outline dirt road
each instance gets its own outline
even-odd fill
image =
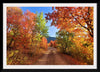
[[[76,62],[71,61],[74,59],[69,56],[67,56],[67,60],[64,56],[61,56],[58,52],[57,54],[57,50],[55,48],[51,47],[49,47],[47,52],[42,56],[44,57],[42,57],[36,61],[37,62],[33,65],[73,65],[74,64],[75,66]],[[74,61],[76,61],[75,59]]]

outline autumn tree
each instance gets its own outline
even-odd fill
[[[42,49],[43,47],[46,51],[48,47],[47,43],[47,41],[46,37],[42,37],[41,45]]]
[[[20,38],[19,39],[21,40],[18,40],[19,45],[18,43],[19,46],[20,44],[23,45],[24,50],[26,48],[30,48],[29,44],[30,44],[31,41],[31,46],[32,46],[33,42],[34,33],[32,32],[35,30],[36,20],[35,22],[36,18],[36,14],[33,13],[28,10],[26,11],[25,11],[22,17],[21,17],[19,21],[20,21]],[[33,51],[33,47],[30,47],[32,48]]]
[[[56,33],[57,34],[56,39],[57,39],[57,43],[60,44],[61,50],[64,52],[62,53],[66,53],[66,48],[72,47],[70,46],[73,44],[71,40],[73,37],[74,36],[73,33],[70,33],[65,30],[63,30]],[[70,38],[70,39],[69,40],[69,38]]]
[[[29,11],[28,10],[23,14],[21,9],[16,7],[8,7],[7,10],[7,37],[8,41],[6,42],[9,42],[7,46],[8,46],[8,49],[10,47],[13,42],[14,44],[14,49],[16,46],[20,46],[22,49],[22,45],[25,47],[23,48],[27,47],[30,41],[29,41],[31,37],[32,31],[36,28],[34,27],[35,25],[35,20],[34,22],[36,15],[33,13],[32,13]],[[10,38],[10,42],[9,40]]]
[[[36,26],[37,30],[37,32],[41,34],[42,36],[47,37],[48,37],[48,26],[46,26],[46,20],[47,19],[43,18],[43,12],[40,13],[40,15],[37,11],[37,19],[36,17],[37,21],[35,22],[37,22]]]
[[[10,48],[12,43],[15,43],[16,39],[16,36],[19,35],[19,29],[20,25],[19,18],[22,17],[22,10],[20,8],[16,7],[7,7],[7,47]]]
[[[93,41],[93,7],[55,7],[55,10],[51,13],[45,14],[47,15],[46,18],[48,20],[52,20],[51,26],[52,25],[53,25],[60,29],[65,29],[69,32],[78,32],[76,33],[81,32],[82,32],[87,35],[84,36],[89,37],[90,40]]]
[[[52,39],[49,43],[49,46],[52,47],[56,48],[57,44],[56,43],[57,41],[56,40],[52,41]]]
[[[50,47],[53,47],[54,45],[54,41],[51,40],[49,44]]]
[[[25,64],[24,60],[25,61],[29,59],[26,59],[27,56],[27,58],[29,57],[35,55],[33,56],[37,55],[39,56],[45,49],[46,51],[48,47],[47,45],[47,41],[46,37],[48,37],[48,27],[46,25],[46,20],[47,19],[43,18],[43,13],[37,14],[33,14],[35,13],[28,11],[30,10],[26,10],[24,13],[20,8],[16,7],[7,7],[7,28],[6,26],[7,30],[7,49],[11,49],[9,50],[7,50],[7,60],[8,64]],[[39,48],[43,47],[42,48],[42,49]],[[19,55],[20,53],[20,57]]]
[[[54,40],[54,44],[53,45],[55,49],[57,46],[57,40]]]
[[[67,51],[70,52],[70,53],[72,56],[85,61],[89,64],[92,64],[93,62],[93,7],[55,7],[55,10],[51,13],[45,14],[47,15],[46,18],[48,20],[52,20],[51,26],[53,25],[62,31],[63,29],[70,33],[74,33],[74,38],[71,39],[73,40],[71,40],[74,44],[75,45],[71,44],[71,48],[70,46],[69,51],[67,47]],[[58,44],[62,44],[59,46],[63,45],[62,46],[64,45],[63,43],[63,39],[62,41],[60,40],[58,40],[58,42],[61,41],[60,43]],[[66,44],[65,45],[69,45],[70,44]]]
[[[34,45],[35,44],[34,54],[36,51],[36,50],[40,50],[41,45],[42,46],[41,42],[43,42],[47,44],[46,41],[45,36],[46,37],[48,37],[48,27],[46,25],[46,20],[47,19],[43,18],[43,12],[40,13],[36,12],[36,21],[35,30],[32,32],[36,34],[35,37],[34,41],[35,41]],[[44,48],[46,48],[45,45]],[[45,41],[42,40],[44,40],[45,38]]]

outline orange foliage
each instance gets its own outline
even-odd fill
[[[74,57],[82,59],[88,62],[88,64],[93,64],[93,27],[94,29],[93,24],[93,7],[55,7],[56,10],[52,10],[54,11],[52,13],[44,14],[46,15],[46,19],[48,20],[52,20],[51,26],[55,26],[56,27],[61,31],[64,29],[65,30],[69,32],[69,33],[73,33],[74,35],[75,36],[71,39],[70,37],[69,40],[70,40],[74,43],[70,45],[72,46],[68,48],[67,49],[66,51]],[[53,46],[54,42],[52,40],[50,43],[50,46]]]
[[[15,48],[17,46],[20,46],[16,48],[28,48],[28,45],[30,42],[31,35],[29,35],[33,33],[32,32],[34,29],[35,24],[36,24],[35,20],[36,14],[32,13],[31,12],[27,10],[24,14],[22,14],[22,10],[20,8],[16,7],[7,7],[7,34],[8,32],[7,37],[9,37],[6,39],[10,40],[8,38],[10,38],[11,39],[9,43],[8,42],[8,46],[9,48],[12,43],[14,40],[14,44]]]
[[[49,46],[54,47],[56,47],[57,43],[56,45],[56,41],[52,41],[52,39],[49,44]]]
[[[93,40],[93,7],[55,7],[56,11],[55,10],[51,13],[45,14],[47,15],[46,19],[48,20],[52,20],[51,26],[52,25],[53,25],[57,27],[58,29],[63,30],[61,29],[65,29],[69,32],[73,32],[75,33],[82,32],[87,32],[86,36],[87,34],[87,36],[91,36]]]
[[[43,47],[46,51],[48,47],[47,43],[47,39],[44,37],[42,37],[41,45],[42,49]]]

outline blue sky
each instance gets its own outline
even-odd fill
[[[24,13],[26,10],[32,11],[30,12],[36,13],[37,10],[39,12],[37,13],[43,12],[43,17],[45,18],[46,15],[44,14],[50,12],[51,14],[52,10],[53,12],[52,7],[20,7]],[[52,26],[49,25],[51,25],[51,21],[48,21],[46,25],[47,26],[49,26],[49,28],[48,33],[50,37],[56,37],[56,33],[58,30],[56,27]]]

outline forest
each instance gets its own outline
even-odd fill
[[[27,9],[24,13],[20,7],[7,7],[7,30],[7,65],[48,65],[89,65],[93,65],[93,49],[94,45],[93,40],[94,35],[93,30],[94,32],[93,21],[93,7],[52,7],[53,12],[49,13],[45,13],[45,19],[43,16],[44,13],[41,10],[40,14],[39,12],[34,13],[28,10]],[[53,41],[52,39],[48,44],[48,42],[47,38],[49,37],[48,30],[49,30],[49,26],[47,26],[47,22],[50,20],[52,21],[50,25],[53,26],[55,26],[60,31],[56,32],[56,39]],[[45,64],[44,62],[45,60]]]

